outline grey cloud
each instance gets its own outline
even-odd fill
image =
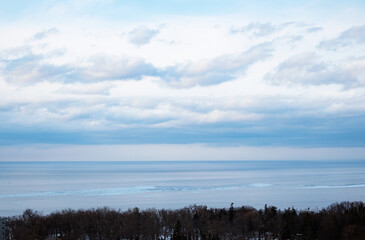
[[[317,46],[320,48],[328,50],[336,50],[339,48],[348,46],[355,43],[358,44],[364,44],[365,42],[365,25],[361,25],[363,26],[359,26],[353,27],[343,32],[336,38],[324,41],[323,41]]]
[[[62,55],[63,51],[55,51],[44,54],[33,54],[31,47],[7,52],[8,56],[4,53],[0,53],[0,71],[6,81],[21,84],[29,84],[42,81],[83,82],[93,82],[109,80],[139,80],[146,76],[153,76],[158,77],[172,87],[183,88],[193,87],[198,85],[203,86],[218,84],[222,82],[229,81],[244,73],[249,66],[272,55],[271,43],[265,43],[254,47],[245,52],[234,54],[227,54],[211,59],[202,60],[195,62],[177,64],[166,68],[158,68],[152,64],[147,62],[142,58],[121,57],[106,55],[96,55],[75,64],[60,65],[56,65],[49,63],[48,59]]]
[[[129,79],[140,79],[144,76],[155,76],[159,78],[170,86],[180,88],[187,88],[199,85],[203,86],[212,85],[231,80],[238,74],[244,73],[248,66],[266,58],[271,55],[271,49],[270,44],[261,44],[245,52],[238,54],[228,54],[217,57],[213,59],[203,60],[186,64],[179,64],[166,68],[160,69],[140,58],[117,58],[104,55],[100,56],[96,56],[88,60],[90,64],[79,72],[79,77],[88,80],[106,80]]]
[[[185,88],[192,87],[198,85],[204,86],[217,84],[226,81],[232,80],[238,74],[242,74],[251,64],[264,59],[271,55],[271,47],[269,43],[256,46],[245,52],[237,54],[228,54],[217,57],[213,59],[203,60],[186,64],[180,64],[160,69],[151,64],[146,62],[141,58],[120,58],[103,55],[95,56],[87,60],[88,66],[78,70],[78,77],[89,81],[106,80],[131,79],[139,80],[144,76],[154,76],[158,77],[172,87]]]
[[[13,48],[2,50],[0,53],[0,61],[4,62],[5,61],[9,59],[15,59],[20,58],[27,55],[31,55],[33,54],[32,49],[31,47],[27,45],[22,45],[24,46],[20,46]]]
[[[231,29],[231,33],[235,33],[250,32],[255,36],[257,37],[269,35],[273,33],[278,29],[270,23],[263,23],[265,24],[257,23],[249,23],[251,24],[238,28],[233,28]]]
[[[20,47],[0,52],[0,72],[8,82],[20,84],[28,84],[41,81],[60,81],[71,82],[112,80],[123,79],[140,79],[146,75],[157,75],[157,70],[152,64],[146,63],[143,59],[137,58],[121,58],[104,55],[93,56],[83,62],[83,68],[79,65],[57,65],[49,63],[48,58],[62,56],[64,50],[57,50],[43,54],[34,54],[31,47],[27,46]]]
[[[129,79],[134,79],[138,80],[145,76],[152,76],[157,75],[158,70],[151,64],[146,62],[141,58],[131,58],[123,57],[125,58],[114,57],[106,55],[97,55],[99,56],[94,56],[88,59],[88,67],[83,68],[79,70],[79,76],[84,79],[89,80],[106,80]]]
[[[303,36],[299,35],[295,35],[297,36],[291,36],[287,38],[289,38],[289,42],[293,43],[296,42],[303,40]]]
[[[349,72],[342,68],[338,66],[320,61],[317,56],[313,53],[304,53],[306,54],[297,55],[290,58],[278,65],[275,72],[269,74],[265,76],[265,79],[273,84],[279,85],[284,84],[296,84],[311,85],[332,84],[334,83],[343,85],[347,87],[350,87],[358,84],[358,78]]]
[[[45,30],[42,31],[35,34],[32,39],[36,40],[40,40],[45,38],[48,37],[48,36],[59,32],[60,31],[56,28],[55,27]]]
[[[159,30],[155,29],[150,29],[144,26],[140,26],[133,29],[133,30],[129,32],[129,40],[132,44],[139,45],[144,45],[150,42],[153,37],[158,34]]]
[[[45,55],[36,55],[32,53],[28,54],[14,59],[1,59],[0,61],[4,65],[1,71],[6,80],[10,82],[14,82],[24,84],[28,84],[34,82],[45,80],[56,80],[65,79],[73,70],[64,65],[54,65],[45,63]]]
[[[252,48],[245,52],[237,54],[227,54],[208,60],[203,60],[196,62],[183,65],[178,65],[173,67],[167,68],[162,76],[163,80],[167,81],[170,86],[186,88],[198,85],[204,86],[217,84],[226,81],[232,80],[235,76],[235,75],[244,73],[247,68],[251,65],[270,56],[272,50],[270,44],[262,44]]]
[[[307,28],[306,32],[307,30],[307,33],[314,33],[320,31],[322,31],[324,29],[320,27],[309,27],[311,28]]]
[[[282,29],[291,24],[292,23],[285,23],[277,25],[275,25],[271,23],[267,23],[251,22],[251,23],[242,27],[237,28],[233,28],[231,29],[231,33],[250,33],[252,36],[257,37],[262,37],[270,35]]]

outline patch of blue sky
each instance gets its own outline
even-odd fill
[[[116,20],[132,20],[145,19],[153,16],[168,15],[194,15],[198,16],[207,15],[232,14],[250,14],[255,13],[256,16],[264,16],[268,14],[287,14],[289,10],[295,11],[301,9],[325,12],[328,11],[335,11],[340,8],[364,8],[365,4],[361,1],[345,1],[341,0],[331,1],[327,0],[317,1],[272,1],[268,0],[250,1],[228,0],[229,1],[213,0],[189,0],[185,1],[177,0],[145,0],[141,1],[125,0],[121,1],[109,0],[104,1],[100,0],[70,1],[55,1],[15,0],[13,1],[3,1],[0,5],[0,12],[3,19],[16,19],[25,16],[42,14],[42,11],[46,11],[51,9],[55,6],[62,6],[62,8],[67,8],[67,13],[74,15]]]
[[[1,1],[0,4],[0,19],[6,19],[13,20],[18,18],[30,11],[33,11],[30,9],[34,9],[35,5],[39,5],[40,1],[17,0],[16,0],[12,1]]]

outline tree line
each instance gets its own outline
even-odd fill
[[[116,210],[105,207],[97,209],[81,210],[74,210],[70,209],[54,212],[47,215],[28,209],[21,216],[7,217],[6,222],[6,239],[17,240],[51,239],[74,240],[118,240],[122,239],[135,240],[151,239],[178,240],[207,240],[230,239],[326,239],[331,240],[342,239],[361,240],[365,239],[365,206],[363,202],[343,202],[333,204],[321,210],[297,210],[293,207],[281,210],[274,206],[266,206],[258,210],[249,206],[235,207],[231,204],[230,208],[210,208],[196,205],[174,210],[163,210],[151,209],[141,210],[136,208],[125,211]]]

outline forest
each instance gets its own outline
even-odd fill
[[[72,240],[114,240],[127,239],[132,240],[155,239],[184,240],[247,239],[324,239],[332,240],[341,239],[361,240],[365,239],[365,207],[364,202],[342,202],[333,204],[325,208],[314,210],[309,209],[297,210],[293,207],[281,210],[274,206],[266,206],[259,210],[248,206],[234,207],[233,202],[229,208],[211,208],[194,205],[179,209],[147,209],[143,210],[136,208],[124,211],[112,209],[106,207],[97,209],[79,210],[69,209],[55,212],[45,215],[31,209],[25,210],[22,215],[6,218],[6,239],[17,240],[53,239]]]

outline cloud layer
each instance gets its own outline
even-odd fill
[[[6,15],[0,22],[0,30],[7,33],[0,40],[0,144],[41,143],[86,144],[214,143],[221,145],[230,144],[284,146],[319,146],[362,147],[365,143],[365,37],[364,18],[360,7],[351,14],[344,12],[339,15],[348,17],[346,23],[329,9],[323,9],[327,14],[325,19],[315,12],[308,18],[287,7],[287,15],[273,18],[272,12],[256,16],[234,13],[233,9],[226,9],[219,15],[214,8],[202,16],[192,10],[181,13],[175,4],[171,15],[158,15],[148,19],[144,9],[128,8],[139,17],[125,19],[119,14],[112,15],[114,9],[122,9],[119,3],[99,1],[78,2],[66,1],[61,4],[49,3],[40,3],[36,9],[42,9],[42,14],[28,7],[24,10],[27,14]],[[109,10],[110,15],[90,14],[98,8]],[[241,6],[235,2],[238,9],[253,9],[255,6]],[[266,2],[264,5],[275,12],[275,7]],[[309,10],[317,3],[308,2]]]

